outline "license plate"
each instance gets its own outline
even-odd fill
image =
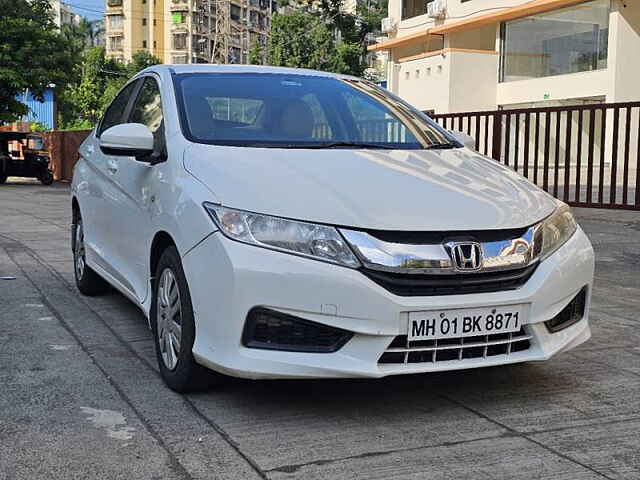
[[[430,340],[504,333],[519,331],[523,323],[525,323],[526,305],[511,305],[507,306],[444,310],[436,311],[409,312],[408,336],[410,341],[421,340]]]

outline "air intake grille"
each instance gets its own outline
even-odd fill
[[[256,307],[249,312],[245,326],[242,339],[243,345],[250,348],[302,352],[329,353],[337,351],[353,336],[352,332],[332,327],[261,307]]]
[[[526,350],[530,348],[531,335],[527,334],[523,326],[519,332],[437,340],[417,341],[407,341],[407,335],[397,336],[381,356],[378,364],[399,364],[432,363],[447,361],[458,361],[499,356],[507,356],[513,353]]]

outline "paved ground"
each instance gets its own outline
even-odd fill
[[[15,275],[17,280],[0,280],[0,479],[331,479],[413,478],[418,479],[640,479],[640,242],[640,213],[607,211],[580,211],[581,224],[590,234],[598,254],[597,279],[592,318],[594,337],[587,345],[545,363],[453,373],[392,378],[376,381],[232,382],[222,390],[179,397],[164,387],[157,372],[150,337],[141,313],[119,294],[89,300],[80,297],[73,285],[70,251],[68,186],[44,187],[31,183],[0,185],[0,275]]]

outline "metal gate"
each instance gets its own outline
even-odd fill
[[[456,113],[430,115],[441,125],[448,129],[462,131],[474,137],[478,151],[513,169],[558,198],[574,206],[620,209],[640,210],[640,102],[617,103]]]

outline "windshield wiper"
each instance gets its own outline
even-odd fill
[[[448,149],[459,148],[459,145],[449,142],[447,143],[438,143],[432,144],[426,147],[426,149],[432,150],[441,149]]]
[[[308,149],[321,149],[346,148],[378,149],[389,149],[391,150],[401,148],[401,147],[374,143],[358,142],[351,142],[341,141],[339,142],[315,143],[310,143],[288,144],[275,146],[275,148]]]

